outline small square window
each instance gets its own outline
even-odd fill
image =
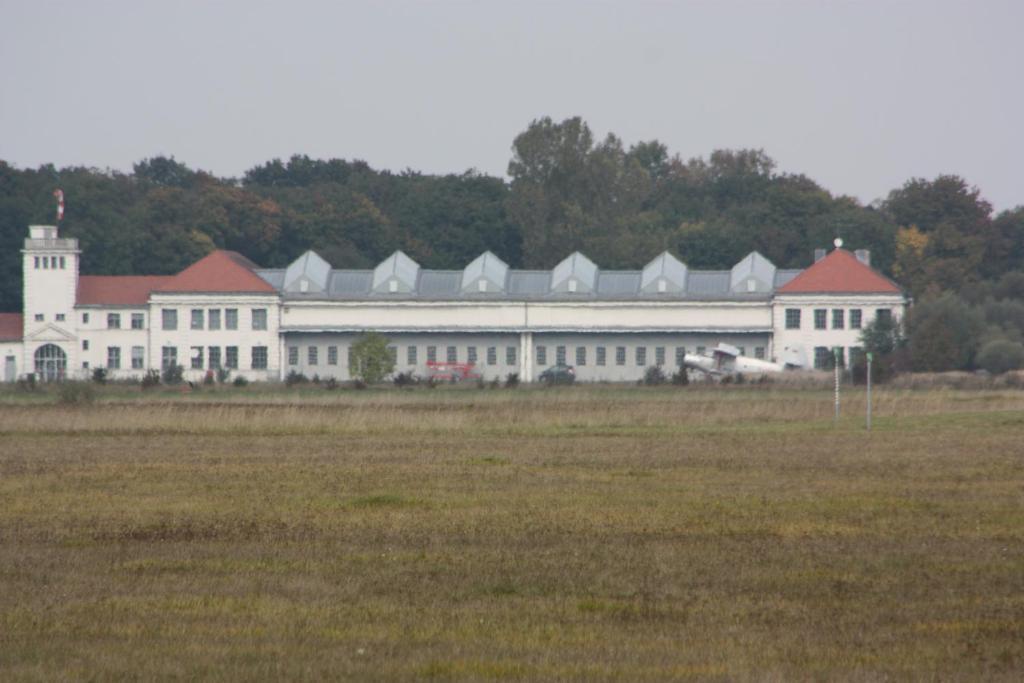
[[[107,316],[107,325],[108,329],[120,329],[121,323],[120,314],[116,313],[109,313]]]
[[[801,313],[800,309],[793,308],[785,309],[785,325],[786,329],[800,329],[801,319]]]
[[[268,366],[268,347],[264,346],[254,346],[252,348],[251,365],[252,369],[266,369]]]
[[[267,330],[267,309],[252,309],[251,313],[252,317],[252,330]]]
[[[64,313],[60,313],[56,314],[55,319],[57,322],[61,322],[65,321],[66,318]]]
[[[37,322],[43,322],[44,320],[44,315],[42,314],[35,314],[33,319]]]
[[[131,313],[131,329],[138,330],[144,329],[145,325],[145,317],[143,313]]]

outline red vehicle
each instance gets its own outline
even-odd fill
[[[442,382],[458,383],[462,381],[474,381],[482,378],[482,376],[475,368],[475,363],[465,363],[432,361],[428,361],[427,365],[429,377],[435,381]]]

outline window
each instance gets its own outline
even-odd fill
[[[297,346],[289,346],[288,349],[288,364],[292,366],[298,365],[299,359],[299,350]]]
[[[702,346],[698,346],[697,345],[696,350],[697,355],[704,355],[706,350],[706,347]]]
[[[35,258],[34,256],[34,265],[35,269],[40,269],[40,257],[36,256]]]
[[[497,354],[496,347],[492,346],[487,348],[487,364],[492,366],[497,364]]]
[[[83,338],[82,343],[82,349],[85,350],[89,350],[89,340]]]
[[[316,366],[318,363],[318,347],[314,346],[309,346],[307,350],[307,364],[311,366]]]
[[[333,345],[327,347],[327,364],[329,365],[336,366],[338,363],[338,347]]]
[[[665,347],[659,347],[661,346],[655,348],[655,364],[660,367],[665,365]]]
[[[446,358],[447,362],[452,363],[457,362],[457,346],[448,346],[446,350]]]
[[[34,319],[37,322],[43,322],[44,320],[44,315],[42,314],[35,314]]]
[[[131,313],[131,329],[139,330],[144,329],[145,325],[145,319],[143,313]]]
[[[746,355],[746,350],[744,346],[739,346],[738,348],[737,346],[738,353],[741,357]]]
[[[208,329],[213,330],[219,330],[221,327],[221,313],[220,309],[210,309],[208,312]]]
[[[586,347],[582,346],[578,346],[576,349],[576,365],[581,366],[586,366]]]
[[[254,346],[252,348],[251,365],[252,369],[266,369],[268,365],[268,350],[266,346]]]
[[[892,313],[891,309],[876,309],[876,321],[890,323],[892,319]]]
[[[224,367],[231,369],[238,369],[238,346],[227,346],[225,349],[225,360]]]
[[[59,259],[60,269],[66,269],[66,261],[64,256],[60,256]]]
[[[832,309],[832,329],[844,329],[845,324],[844,315],[844,309]]]
[[[221,351],[220,347],[212,346],[208,347],[209,361],[209,369],[219,369],[221,366]]]
[[[407,365],[416,365],[418,362],[418,346],[407,346]]]
[[[397,364],[397,346],[389,346],[386,348],[389,360],[392,365],[393,366]]]
[[[618,346],[616,349],[616,365],[621,366],[626,365],[626,347],[622,346]]]
[[[267,309],[252,309],[251,313],[252,317],[252,330],[267,330]]]
[[[224,310],[224,317],[225,329],[230,330],[238,330],[238,309],[229,308]]]
[[[161,313],[162,317],[162,330],[177,330],[177,309],[162,309]]]
[[[82,320],[83,324],[88,324],[90,320],[90,316],[88,312],[84,312],[82,316]]]
[[[757,346],[755,349],[755,358],[760,359],[765,359],[765,347],[761,346]]]
[[[45,256],[43,257],[42,258],[42,265],[43,269],[48,269],[49,260],[49,256]]]
[[[547,365],[546,346],[536,346],[536,361],[539,366]]]
[[[645,346],[640,346],[635,349],[635,357],[636,365],[642,367],[646,365],[647,359],[647,350]]]
[[[477,348],[474,346],[468,346],[467,349],[467,362],[476,364],[477,360]]]
[[[144,359],[144,352],[145,350],[143,346],[133,346],[131,350],[131,365],[132,369],[143,369],[145,364]]]
[[[204,329],[204,311],[200,309],[191,309],[191,324],[190,326],[192,330],[200,330]]]
[[[120,365],[121,351],[120,347],[108,347],[107,360],[107,368],[112,369],[119,369]]]
[[[193,346],[191,349],[191,369],[202,369],[204,366],[204,348],[201,346]]]
[[[862,309],[850,309],[850,329],[861,329],[862,325]]]
[[[556,364],[561,365],[566,365],[566,346],[562,345],[556,346]]]
[[[57,313],[55,317],[56,321],[61,322],[65,321],[66,318],[64,313]]]
[[[789,308],[785,310],[785,325],[786,329],[800,329],[801,319],[801,313],[800,309]]]
[[[596,365],[601,366],[606,366],[606,347],[600,346],[596,348]]]
[[[814,309],[814,325],[815,329],[826,329],[827,317],[827,309]]]
[[[178,365],[177,356],[177,348],[172,346],[164,346],[162,349],[162,369],[167,370],[167,369]]]
[[[685,353],[686,355],[685,347],[681,346],[677,346],[675,349],[675,363],[677,367],[684,367],[685,363]]]
[[[82,368],[85,370],[88,370],[89,368],[89,363],[88,361],[84,361],[82,364]]]
[[[427,346],[427,363],[435,363],[437,356],[437,350],[436,346]]]
[[[832,351],[827,347],[815,347],[814,368],[821,370],[827,370],[832,368]]]
[[[513,346],[507,346],[506,349],[506,365],[513,366],[517,364],[517,347]]]
[[[120,329],[121,325],[120,320],[120,314],[116,313],[108,313],[107,318],[107,329]]]

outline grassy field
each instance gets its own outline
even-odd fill
[[[842,421],[834,427],[829,391],[758,387],[667,389],[578,387],[561,390],[265,391],[136,394],[126,390],[106,390],[93,406],[64,407],[50,394],[0,396],[0,680],[145,678],[262,679],[499,679],[566,680],[966,678],[1020,680],[1024,673],[1024,391],[879,391],[872,433],[862,430],[862,397],[847,393]]]

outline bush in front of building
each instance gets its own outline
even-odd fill
[[[376,332],[368,332],[361,335],[351,346],[349,356],[349,372],[354,379],[368,385],[378,383],[391,374],[394,368],[394,362],[388,350],[388,339]]]
[[[396,387],[405,387],[414,385],[418,383],[418,379],[412,371],[400,372],[395,374],[392,381]]]
[[[297,385],[309,383],[309,379],[304,374],[294,370],[291,370],[285,378],[285,386],[291,387]]]
[[[107,381],[107,372],[105,368],[101,367],[96,367],[93,371],[91,376],[94,383],[102,385],[105,385]]]
[[[141,380],[141,388],[145,390],[153,388],[160,384],[160,375],[158,371],[154,369],[150,369],[144,374]]]
[[[520,382],[519,373],[508,373],[506,377],[505,384],[505,389],[513,389],[519,386]]]
[[[689,379],[686,367],[681,367],[674,373],[673,373],[670,380],[673,385],[678,386],[685,386],[689,385]]]
[[[163,383],[167,385],[177,385],[183,383],[184,367],[180,363],[166,366],[162,374]]]
[[[665,384],[666,380],[666,376],[661,367],[654,365],[656,366],[650,366],[646,369],[641,383],[646,386],[656,386]]]
[[[94,403],[96,395],[96,391],[91,383],[84,381],[65,381],[60,384],[58,391],[58,402],[63,405],[83,406]]]
[[[979,367],[994,375],[1002,374],[1009,371],[1020,369],[1024,364],[1024,347],[1021,343],[1005,339],[995,339],[984,344],[979,351],[976,358],[976,362]]]
[[[244,376],[237,376],[232,383],[234,387],[240,388],[248,386],[249,382]]]

